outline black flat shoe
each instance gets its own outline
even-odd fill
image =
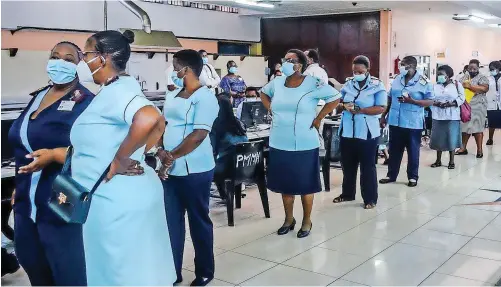
[[[278,229],[277,234],[280,235],[284,235],[288,233],[290,231],[294,230],[296,224],[296,220],[294,218],[293,221],[291,225],[287,226],[282,226],[282,227]]]
[[[205,286],[209,284],[213,279],[214,278],[198,278],[198,277],[189,285],[192,286]]]
[[[486,145],[493,145],[493,140],[492,139],[488,139],[486,143]]]
[[[310,229],[306,231],[301,229],[299,230],[297,234],[297,238],[303,238],[309,236],[310,233],[312,228],[312,223],[310,226]]]
[[[455,155],[468,155],[468,151],[467,150],[461,151],[460,152],[459,150],[455,152]]]
[[[443,165],[440,163],[442,162],[438,161],[434,163],[430,166],[433,168],[439,167]]]
[[[181,277],[177,277],[177,280],[172,284],[176,285],[174,284],[178,284],[182,282],[183,282],[183,278]]]
[[[483,153],[478,153],[476,156],[476,158],[483,158]]]
[[[452,169],[450,170],[455,169],[455,164],[454,163],[449,163],[448,168],[448,169]]]
[[[385,184],[394,182],[397,180],[393,180],[389,178],[384,178],[380,180],[379,181],[380,184]]]
[[[412,180],[414,181],[412,181],[410,179],[407,185],[409,187],[416,187],[417,185],[417,181]]]

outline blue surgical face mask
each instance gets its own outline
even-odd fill
[[[445,83],[447,79],[445,75],[438,75],[437,79],[437,83],[441,84]]]
[[[494,70],[490,71],[490,74],[493,76],[497,76],[499,72],[497,71],[499,70]]]
[[[173,80],[174,85],[180,88],[184,87],[184,76],[181,78],[180,78],[177,76],[179,72],[181,72],[184,68],[180,69],[182,70],[177,71],[173,71],[172,75],[171,76],[172,82]]]
[[[282,73],[286,76],[288,77],[294,74],[295,72],[294,68],[294,64],[289,62],[286,62],[282,64]]]
[[[76,64],[60,59],[52,59],[48,61],[46,69],[49,77],[51,81],[55,84],[66,84],[72,82],[76,78],[77,66]]]
[[[209,61],[207,57],[202,57],[203,63],[204,65],[208,64]]]
[[[407,75],[408,71],[406,68],[407,67],[402,66],[400,68],[399,66],[399,71],[402,76],[403,76]]]
[[[237,74],[238,70],[238,68],[233,66],[234,67],[230,67],[229,69],[229,73],[233,74]]]
[[[367,75],[365,74],[354,74],[353,78],[354,78],[355,81],[360,82],[366,79],[367,77]]]

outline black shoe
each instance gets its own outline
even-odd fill
[[[476,156],[476,158],[483,158],[483,153],[478,153]]]
[[[178,284],[182,282],[183,282],[183,280],[182,276],[178,276],[176,280],[173,284]]]
[[[493,140],[492,139],[488,139],[486,143],[486,145],[493,145]]]
[[[299,230],[297,234],[297,238],[303,238],[309,236],[310,233],[312,228],[312,223],[310,226],[310,229],[306,231],[301,229]]]
[[[213,277],[211,278],[198,278],[198,277],[189,285],[192,286],[205,286],[209,284],[213,279]]]
[[[406,185],[409,187],[416,187],[417,185],[417,181],[415,180],[409,180],[408,184]]]
[[[280,235],[284,235],[288,233],[289,231],[294,230],[296,224],[296,220],[294,218],[293,221],[291,225],[287,226],[282,226],[282,227],[278,229],[277,234]]]
[[[1,272],[1,276],[3,276],[7,274],[12,274],[16,272],[20,269],[20,266],[15,255],[13,254],[9,254],[5,248],[1,248],[1,259],[2,263]]]
[[[442,164],[440,161],[438,161],[434,163],[430,166],[433,168],[439,167],[443,165]]]
[[[380,180],[379,181],[380,184],[385,184],[394,182],[397,180],[393,180],[389,178],[384,178]]]
[[[459,151],[459,150],[455,152],[455,155],[468,155],[468,151],[466,149],[463,151]]]
[[[448,168],[449,169],[455,169],[455,164],[453,163],[449,163]]]

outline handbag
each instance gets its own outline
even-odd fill
[[[466,123],[470,121],[471,119],[471,107],[467,100],[465,100],[463,104],[460,107],[460,116],[461,122]],[[457,80],[455,83],[458,93],[459,94],[458,84]],[[465,89],[465,93],[466,91],[468,89]]]
[[[109,165],[90,191],[72,178],[70,170],[71,166],[71,159],[73,152],[73,147],[70,146],[67,152],[66,159],[60,174],[55,179],[52,186],[52,192],[48,204],[49,208],[65,222],[70,223],[85,224],[89,212],[92,196],[110,169]]]

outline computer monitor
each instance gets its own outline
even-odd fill
[[[250,127],[262,124],[269,124],[270,122],[267,109],[266,109],[261,101],[256,101],[254,102],[244,102],[242,107],[242,111],[240,119],[247,127]]]

